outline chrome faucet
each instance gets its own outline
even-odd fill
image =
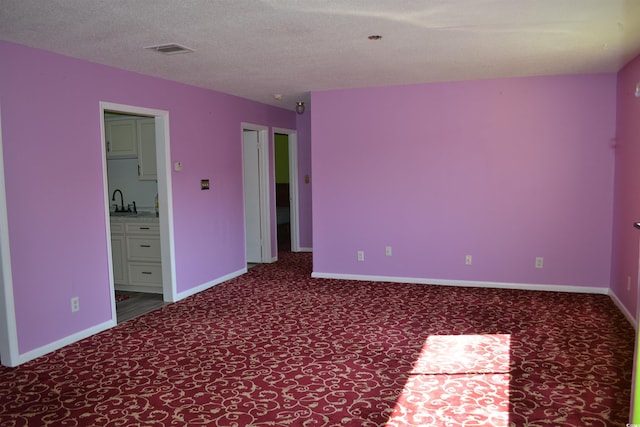
[[[124,204],[123,195],[121,190],[120,189],[116,189],[113,193],[112,197],[112,201],[113,201],[117,200],[115,198],[117,192],[121,193],[120,194],[121,207],[122,208],[118,209],[117,203],[115,211],[118,212],[123,212],[125,211]]]

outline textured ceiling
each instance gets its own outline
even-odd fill
[[[640,52],[640,0],[179,0],[0,0],[0,39],[39,48],[90,61],[229,93],[257,101],[293,109],[297,99],[308,99],[308,92],[316,90],[504,77],[584,73],[615,72]],[[165,43],[178,43],[196,50],[190,54],[164,55],[143,48]],[[370,41],[368,35],[381,34],[382,40]],[[283,94],[282,101],[275,100],[273,94]]]

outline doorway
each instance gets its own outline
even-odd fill
[[[286,252],[291,251],[291,226],[290,213],[291,209],[290,184],[289,161],[289,150],[288,135],[279,133],[274,133],[274,160],[275,182],[275,190],[277,233],[276,237],[277,241],[278,252]]]
[[[117,321],[115,281],[120,280],[130,280],[138,286],[144,285],[148,277],[156,276],[158,284],[155,292],[161,295],[164,302],[176,301],[175,270],[171,186],[169,144],[169,114],[165,111],[125,105],[101,102],[100,107],[103,150],[103,181],[105,198],[106,220],[105,226],[107,235],[112,302],[112,319]],[[121,194],[114,191],[112,196],[109,185],[106,131],[109,125],[105,119],[105,114],[129,116],[135,121],[139,132],[146,130],[148,138],[142,138],[141,143],[155,142],[155,159],[141,168],[139,163],[137,175],[141,181],[152,181],[155,177],[156,185],[145,182],[147,190],[152,187],[157,192],[138,196],[145,200],[140,206],[132,205],[133,197],[124,202]],[[133,230],[124,221],[115,228],[119,231],[112,232],[111,222],[115,204],[120,205],[118,210],[124,210],[124,215],[134,215],[137,209],[141,216],[135,215],[132,221],[149,221],[149,227],[140,227],[140,230]],[[154,249],[153,244],[156,244],[154,258],[159,255],[157,263],[151,262],[149,251]],[[139,146],[141,150],[149,150],[147,145]],[[158,201],[156,214],[155,201],[156,197]],[[116,167],[127,167],[124,163]],[[115,278],[119,274],[125,277]],[[128,256],[129,251],[135,255]],[[131,237],[127,234],[132,231]]]
[[[274,175],[275,164],[269,161],[275,157],[275,153],[268,151],[268,128],[264,126],[241,123],[242,139],[243,179],[245,223],[246,260],[247,264],[273,262],[277,260],[277,245],[272,245],[272,234],[277,231],[277,223],[274,216],[276,210],[272,208],[272,196],[275,192],[275,179]],[[297,134],[295,130],[280,128],[273,128],[271,137],[275,142],[275,134],[280,134],[287,138],[288,147],[289,179],[289,201],[290,251],[300,251],[299,240],[298,211],[298,178],[297,155]]]
[[[298,191],[297,133],[295,130],[279,128],[273,128],[274,152],[275,189],[277,224],[277,234],[278,250],[300,252],[299,236]]]

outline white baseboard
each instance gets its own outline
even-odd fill
[[[11,365],[6,365],[9,366],[14,367],[50,353],[61,348],[109,329],[117,325],[116,320],[110,320],[105,322],[84,330],[71,335],[59,340],[33,350],[27,352],[18,356],[18,359],[10,361]]]
[[[501,282],[470,281],[456,280],[434,279],[388,276],[375,276],[313,272],[311,277],[316,278],[336,279],[366,281],[402,283],[433,285],[458,286],[467,287],[492,288],[545,291],[600,294],[609,295],[609,289],[605,287],[590,287],[566,285],[540,284],[511,283]]]
[[[176,301],[178,301],[205,290],[219,284],[242,275],[248,271],[246,267],[221,277],[205,283],[180,293],[176,295]]]
[[[7,361],[3,360],[4,366],[14,367],[42,356],[78,341],[84,339],[111,328],[117,325],[117,321],[112,319],[92,327],[66,337],[57,341],[19,355],[11,360]],[[226,281],[239,276],[247,272],[246,267],[239,270],[181,293],[177,295],[176,301],[180,300],[209,288]]]
[[[637,322],[635,318],[622,303],[615,293],[611,290],[609,290],[608,294],[615,304],[619,310],[623,313],[626,318],[637,331]]]
[[[304,247],[300,247],[298,251],[299,252],[313,252],[313,249],[312,248]]]

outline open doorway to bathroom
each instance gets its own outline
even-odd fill
[[[163,298],[160,235],[157,207],[157,168],[155,146],[155,117],[129,114],[105,110],[103,118],[105,127],[108,199],[110,218],[112,265],[117,319],[118,323],[131,319],[163,304]]]
[[[110,244],[111,290],[113,301],[113,318],[119,322],[132,318],[175,300],[173,245],[171,208],[170,176],[168,162],[168,113],[144,108],[106,103],[100,103],[103,135],[105,201],[108,214],[106,226]]]

